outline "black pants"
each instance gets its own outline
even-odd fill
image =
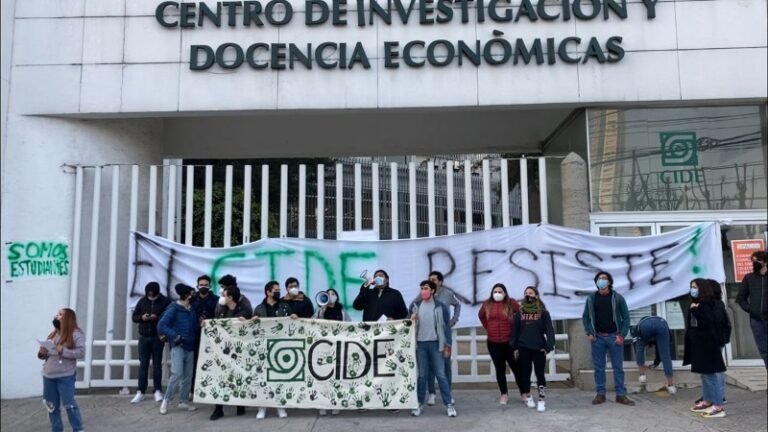
[[[140,365],[139,369],[138,386],[138,390],[145,394],[148,386],[148,377],[150,358],[152,361],[154,389],[157,391],[162,391],[162,359],[164,346],[163,342],[159,340],[157,336],[140,336],[138,343],[138,348]]]
[[[506,367],[508,363],[516,382],[519,383],[520,381],[519,377],[520,373],[519,362],[514,359],[513,352],[510,348],[508,343],[497,343],[488,341],[487,344],[488,350],[491,357],[496,374],[497,383],[499,387],[501,394],[507,394],[508,390],[506,374]]]
[[[200,339],[201,333],[197,333],[197,338],[194,349],[193,356],[193,371],[190,390],[193,395],[194,393],[195,384],[196,378],[196,372],[198,363],[200,343]]]
[[[539,350],[533,350],[526,348],[519,348],[520,378],[519,385],[521,393],[530,393],[532,366],[537,379],[537,384],[539,388],[546,387],[545,371],[546,357],[546,352]],[[541,392],[540,397],[543,397],[543,392]]]

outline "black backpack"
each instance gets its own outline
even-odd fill
[[[732,326],[726,309],[724,305],[721,301],[716,301],[714,312],[715,321],[714,332],[715,339],[721,347],[729,343],[732,330]]]

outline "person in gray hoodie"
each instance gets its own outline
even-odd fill
[[[64,404],[71,427],[76,432],[83,430],[82,416],[75,400],[75,388],[77,361],[85,356],[85,336],[78,326],[75,312],[71,309],[65,308],[58,311],[52,322],[54,329],[47,337],[46,343],[53,345],[47,348],[42,345],[38,352],[38,358],[45,361],[43,365],[43,400],[48,412],[52,432],[63,432],[60,404]]]

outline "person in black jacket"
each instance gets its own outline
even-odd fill
[[[396,289],[389,287],[389,277],[385,270],[380,269],[375,272],[373,281],[367,281],[362,285],[359,293],[353,303],[354,309],[363,311],[363,321],[377,321],[384,315],[387,319],[396,320],[405,319],[408,315],[408,311],[401,293]]]
[[[764,362],[766,369],[768,369],[768,253],[765,251],[756,251],[751,256],[753,267],[753,272],[745,276],[742,281],[736,298],[736,302],[745,312],[749,314],[750,323],[755,341],[759,352]]]
[[[152,360],[153,370],[154,396],[156,402],[161,402],[163,398],[162,387],[162,359],[164,344],[158,337],[157,327],[158,321],[170,303],[169,299],[161,294],[160,285],[156,282],[149,282],[145,287],[145,295],[138,302],[133,312],[132,317],[133,322],[138,323],[139,336],[138,349],[140,362],[137,393],[130,402],[134,404],[141,402],[144,398],[148,385],[148,376],[150,359]]]
[[[524,298],[519,311],[514,317],[513,335],[511,341],[515,358],[519,360],[521,369],[519,387],[527,406],[532,408],[536,405],[538,412],[544,412],[546,408],[545,404],[546,382],[545,374],[546,354],[554,349],[555,337],[551,317],[539,295],[538,289],[529,285],[524,291]],[[531,378],[531,368],[532,364],[537,378],[538,394],[538,403],[534,405],[532,396],[530,394]]]
[[[294,277],[290,277],[285,281],[285,285],[287,292],[286,296],[281,300],[290,307],[293,314],[300,318],[312,318],[314,314],[314,307],[311,300],[305,296],[305,294],[299,289],[299,281]]]
[[[207,275],[202,275],[197,278],[197,291],[193,296],[191,302],[191,306],[197,315],[201,325],[197,329],[197,344],[194,351],[194,364],[192,382],[192,393],[194,393],[194,386],[199,355],[199,345],[201,338],[202,324],[203,320],[213,318],[217,304],[218,306],[219,296],[211,292],[211,278]]]

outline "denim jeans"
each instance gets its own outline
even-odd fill
[[[768,369],[768,322],[755,319],[755,318],[750,317],[750,323],[756,345],[765,365],[766,369]],[[768,295],[768,293],[764,293],[763,295]]]
[[[664,373],[666,377],[672,377],[673,373],[672,362],[669,344],[669,328],[666,322],[660,319],[651,319],[643,322],[641,336],[637,341],[636,350],[636,361],[638,365],[645,365],[645,352],[646,340],[655,340],[656,346],[663,365]]]
[[[713,373],[711,374],[701,374],[703,394],[703,398],[705,401],[709,401],[718,406],[722,405],[723,397],[723,387],[717,373]]]
[[[451,358],[444,358],[445,366],[445,374],[450,388],[452,384]],[[435,376],[434,372],[430,370],[430,373],[428,379],[428,392],[431,394],[435,394]]]
[[[610,333],[605,335],[599,334],[595,335],[596,339],[591,345],[592,355],[594,366],[594,376],[597,394],[605,395],[606,391],[606,379],[605,375],[606,365],[606,354],[609,354],[611,358],[616,395],[621,396],[626,395],[626,390],[624,384],[623,357],[623,345],[619,345],[615,344],[617,333]]]
[[[179,400],[184,403],[188,402],[188,399],[191,387],[191,382],[193,371],[194,359],[194,355],[193,351],[186,351],[180,346],[176,346],[171,349],[171,375],[166,392],[165,399],[170,403],[174,398],[178,386],[180,386]]]
[[[157,336],[141,336],[138,342],[139,361],[140,361],[138,380],[138,390],[145,394],[148,386],[149,364],[151,358],[152,364],[154,391],[162,391],[162,359],[164,347],[164,343],[159,340]]]
[[[75,389],[76,373],[70,376],[58,378],[49,378],[43,377],[44,383],[43,395],[45,407],[48,409],[52,432],[62,432],[64,429],[62,422],[60,404],[63,404],[66,410],[71,427],[75,432],[83,430],[82,420],[79,408],[75,400]]]
[[[425,342],[417,342],[416,350],[418,370],[417,393],[419,405],[424,404],[426,398],[427,382],[431,372],[434,374],[438,383],[443,404],[447,406],[451,404],[452,398],[450,386],[447,378],[445,374],[445,367],[444,358],[438,341],[429,341]]]

